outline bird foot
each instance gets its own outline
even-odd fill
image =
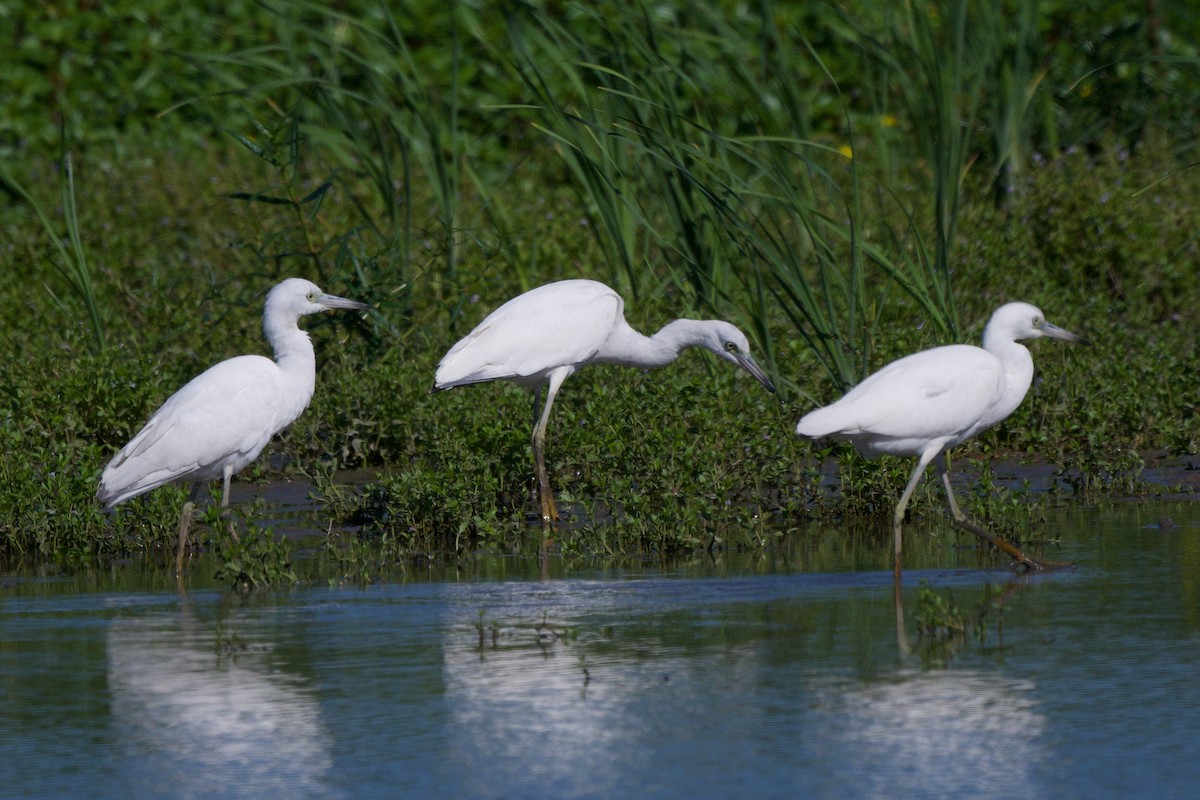
[[[539,486],[539,495],[541,519],[544,528],[548,529],[554,526],[560,519],[560,515],[556,505],[553,493],[547,486]]]
[[[556,506],[551,500],[549,505],[543,504],[541,510],[541,520],[544,528],[549,529],[555,527],[560,520],[560,516]]]
[[[1078,566],[1071,562],[1064,562],[1049,560],[1037,560],[1027,556],[1022,559],[1018,559],[1014,561],[1014,569],[1023,572],[1044,572],[1049,571],[1072,570]]]
[[[965,529],[970,531],[1010,556],[1013,560],[1015,569],[1024,572],[1064,570],[1076,568],[1074,564],[1067,562],[1060,562],[1048,560],[1039,560],[1029,557],[1020,549],[1014,545],[995,536],[985,529],[977,525],[960,513],[954,515],[952,510],[952,514],[956,523]]]

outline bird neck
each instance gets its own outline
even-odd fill
[[[667,324],[652,336],[646,336],[626,324],[619,326],[610,335],[595,360],[607,363],[638,368],[655,368],[665,366],[676,360],[684,349],[695,346],[703,346],[706,340],[704,322],[694,320],[680,319]]]
[[[1002,404],[1007,410],[1005,416],[1018,406],[1030,387],[1034,371],[1031,353],[1025,346],[1007,336],[988,329],[983,336],[983,347],[999,361],[1005,376],[1004,398]]]
[[[264,320],[264,333],[273,350],[276,364],[287,377],[309,387],[308,393],[311,397],[311,388],[315,383],[315,355],[313,346],[309,335],[298,327],[295,319],[283,321],[275,320]]]

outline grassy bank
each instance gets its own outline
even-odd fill
[[[78,563],[169,547],[182,491],[160,490],[106,517],[91,498],[102,466],[171,392],[220,358],[267,350],[260,333],[262,293],[289,274],[313,278],[327,291],[372,302],[370,315],[308,320],[319,356],[313,406],[242,478],[311,475],[331,520],[363,523],[363,539],[405,553],[512,547],[525,533],[532,475],[528,396],[512,386],[485,386],[429,395],[436,360],[485,313],[520,291],[560,277],[595,277],[621,288],[632,324],[649,332],[675,316],[724,316],[746,331],[783,392],[774,398],[708,356],[692,353],[661,372],[595,368],[571,378],[555,406],[548,451],[551,474],[576,520],[561,545],[585,553],[669,552],[704,546],[761,547],[828,514],[885,513],[906,479],[906,463],[869,463],[795,439],[795,419],[891,358],[948,341],[977,342],[990,311],[1013,298],[1037,303],[1052,321],[1091,338],[1092,349],[1042,342],[1033,347],[1039,377],[1018,412],[957,456],[1051,460],[1080,492],[1136,494],[1144,453],[1196,453],[1198,250],[1194,225],[1200,200],[1184,97],[1200,95],[1184,53],[1170,72],[1128,55],[1133,86],[1077,62],[1039,72],[1058,53],[1033,23],[1001,38],[1002,19],[983,29],[971,4],[946,4],[940,15],[904,18],[867,4],[854,13],[828,7],[799,16],[787,5],[760,16],[618,14],[586,26],[534,6],[508,6],[504,15],[396,11],[346,15],[315,5],[284,20],[266,6],[254,19],[276,44],[251,51],[234,42],[173,61],[195,113],[190,136],[170,136],[176,118],[72,142],[71,173],[49,146],[6,158],[0,314],[3,381],[0,546],[6,558]],[[1068,89],[1088,85],[1143,101],[1139,126]],[[991,65],[1026,88],[1004,104],[996,82],[964,56],[990,30]],[[357,466],[388,471],[362,493],[340,490],[331,476]],[[1004,493],[974,497],[974,507],[1001,527],[1015,511]],[[815,465],[836,456],[847,478],[835,498],[819,487]],[[957,75],[933,109],[917,103],[935,76]],[[917,512],[941,507],[933,486],[914,500]],[[203,130],[195,120],[215,118],[225,130]],[[1015,73],[1015,51],[1035,60]]]

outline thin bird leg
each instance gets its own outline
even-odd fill
[[[894,596],[894,606],[896,622],[896,636],[899,655],[906,657],[910,654],[910,648],[907,640],[904,613],[903,597],[902,586],[898,580],[893,584]]]
[[[539,385],[533,388],[532,393],[532,408],[531,429],[536,429],[540,419],[541,403],[544,387]]]
[[[560,518],[558,512],[544,463],[544,446],[546,430],[551,409],[558,390],[569,373],[563,370],[553,372],[549,377],[545,400],[540,417],[534,427],[532,439],[532,445],[538,477],[538,489],[543,526],[548,528]]]
[[[532,399],[531,442],[535,460],[535,468],[537,479],[537,492],[539,504],[541,503],[544,467],[544,461],[538,440],[538,432],[541,422],[542,399],[546,388],[540,385],[532,389]],[[543,516],[543,523],[546,521]]]
[[[1026,568],[1032,570],[1039,570],[1044,569],[1046,565],[1026,555],[1018,548],[1007,542],[996,537],[988,531],[972,522],[968,518],[961,510],[956,502],[949,477],[948,458],[944,453],[940,453],[937,458],[937,467],[940,473],[950,512],[955,523],[985,540],[1006,553]]]
[[[177,561],[177,575],[182,575],[184,555],[188,546],[188,532],[195,508],[195,503],[202,485],[202,482],[194,482],[181,512],[178,536]]]
[[[223,489],[221,505],[221,509],[227,509],[229,504],[230,486],[233,470],[232,465],[226,464],[223,470]],[[229,525],[229,532],[234,542],[240,541],[232,520],[231,515],[226,514]]]
[[[933,450],[928,450],[921,455],[906,487],[894,510],[893,521],[894,549],[894,582],[898,585],[901,579],[902,565],[901,553],[902,531],[902,523],[907,505],[922,474],[937,451]]]

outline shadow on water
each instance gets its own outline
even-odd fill
[[[139,586],[126,569],[60,579],[13,575],[0,579],[0,685],[5,701],[0,778],[10,796],[288,797],[827,797],[936,796],[1004,797],[1187,796],[1200,772],[1193,708],[1200,706],[1200,505],[1176,503],[1054,510],[1046,525],[1060,557],[1079,563],[1075,572],[1020,577],[938,526],[913,526],[903,589],[906,634],[898,641],[887,535],[822,530],[786,551],[696,558],[667,565],[553,563],[548,580],[538,564],[511,558],[469,559],[373,585],[333,584],[240,596],[200,580],[208,566],[200,561],[186,593],[149,575]],[[976,629],[948,639],[917,635],[923,591],[969,618],[984,608]]]

